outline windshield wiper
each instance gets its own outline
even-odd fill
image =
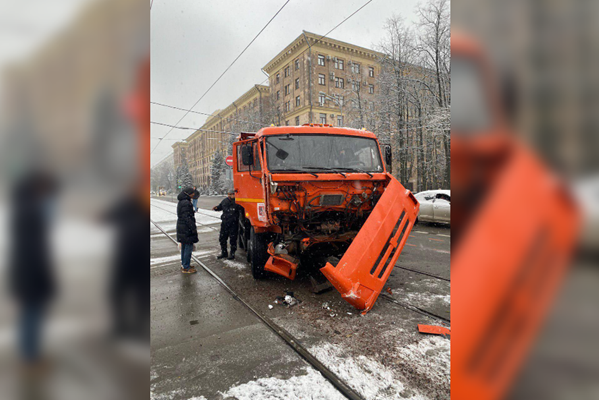
[[[329,171],[340,174],[345,178],[346,176],[347,175],[342,172],[337,170],[337,169],[325,167],[316,167],[308,166],[302,168],[309,169],[320,170]]]
[[[318,178],[318,175],[315,173],[302,169],[298,169],[292,168],[294,169],[281,169],[273,170],[271,171],[275,173],[280,171],[291,172],[306,172],[312,175],[317,178]]]
[[[342,169],[346,171],[352,171],[364,173],[368,175],[372,178],[373,176],[370,172],[357,168],[342,167],[338,169]]]

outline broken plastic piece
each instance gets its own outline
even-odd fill
[[[296,279],[295,278],[297,267],[299,263],[298,260],[291,256],[284,254],[275,254],[273,243],[268,244],[268,252],[271,256],[268,260],[264,267],[265,270],[271,272],[278,274],[292,280]]]
[[[445,336],[447,335],[451,335],[451,333],[450,329],[442,326],[437,326],[418,324],[418,329],[420,333],[424,333],[441,335]]]

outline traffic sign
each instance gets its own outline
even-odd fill
[[[226,165],[231,166],[233,166],[233,157],[232,155],[225,157],[225,161]]]

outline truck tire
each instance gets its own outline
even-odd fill
[[[251,267],[252,274],[255,279],[261,279],[265,277],[264,265],[265,265],[268,259],[266,236],[265,234],[256,234],[252,226],[250,229],[250,237],[248,241],[248,256]]]

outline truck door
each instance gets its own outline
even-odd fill
[[[263,185],[263,175],[262,164],[257,140],[250,140],[237,143],[235,151],[234,187],[236,191],[236,202],[242,206],[247,213],[249,213],[252,221],[266,222],[265,205]],[[251,152],[251,164],[244,164],[243,153]]]

